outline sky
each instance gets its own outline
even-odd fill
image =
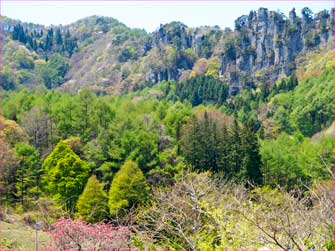
[[[333,0],[295,1],[229,1],[128,1],[43,1],[23,1],[1,0],[1,15],[27,22],[36,23],[46,25],[65,25],[76,21],[87,16],[98,15],[112,17],[132,28],[142,28],[149,32],[156,30],[160,24],[164,24],[173,21],[180,21],[190,27],[195,27],[207,25],[212,26],[217,25],[223,28],[229,27],[233,29],[236,18],[242,15],[247,14],[252,10],[256,10],[260,7],[264,7],[270,10],[279,10],[288,16],[289,11],[295,6],[297,15],[300,15],[302,7],[308,6],[315,13],[321,10],[326,9],[330,10],[334,5]]]

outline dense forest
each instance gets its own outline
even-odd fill
[[[131,30],[114,19],[96,18],[83,20],[69,27],[45,29],[36,25],[5,19],[4,65],[1,76],[1,216],[1,224],[8,224],[18,228],[23,225],[33,232],[36,222],[41,222],[45,240],[43,248],[53,250],[113,250],[118,249],[165,250],[334,250],[333,202],[334,124],[334,72],[333,51],[320,45],[302,50],[295,59],[294,71],[281,74],[274,79],[262,68],[253,81],[246,79],[238,88],[221,74],[222,64],[211,49],[220,44],[224,45],[225,56],[236,56],[237,41],[232,42],[231,31],[210,32],[202,41],[199,49],[185,48],[180,34],[171,28],[177,23],[168,24],[168,45],[161,45],[163,27],[152,37],[140,30]],[[78,77],[73,70],[91,66],[99,79],[103,78],[97,69],[98,62],[116,59],[123,82],[98,88],[93,77],[91,85],[83,84],[78,90],[69,87]],[[112,49],[101,53],[93,65],[82,66],[82,55],[94,53],[92,44],[99,49],[106,42],[100,35],[113,36]],[[132,70],[139,64],[145,63],[153,69],[156,55],[163,63],[155,80],[137,78],[140,73]],[[1,236],[1,248],[16,249],[29,249],[15,234],[14,229]],[[177,78],[172,77],[176,68],[183,68],[184,72]],[[109,74],[114,76],[117,66],[108,65]],[[145,55],[139,54],[139,46],[145,41]],[[126,82],[128,76],[138,83]],[[82,80],[86,82],[91,78],[85,75]]]

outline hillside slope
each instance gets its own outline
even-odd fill
[[[6,76],[2,88],[7,89],[14,89],[22,85],[44,85],[48,88],[60,88],[65,91],[77,91],[84,87],[88,87],[98,93],[123,93],[168,80],[179,80],[198,75],[211,75],[229,85],[229,95],[235,95],[246,88],[264,83],[271,86],[281,75],[293,75],[297,67],[296,59],[299,54],[319,49],[328,50],[332,48],[333,34],[333,11],[323,11],[314,15],[309,8],[304,8],[300,18],[292,9],[288,18],[281,13],[262,8],[237,18],[234,31],[217,27],[203,27],[191,28],[179,22],[172,22],[161,26],[154,32],[149,34],[142,30],[129,28],[115,19],[106,17],[94,16],[80,20],[70,25],[45,27],[40,25],[29,24],[5,18],[3,24],[5,33],[4,42],[4,62],[6,66],[4,72]]]

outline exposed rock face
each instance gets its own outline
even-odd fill
[[[161,48],[167,45],[171,45],[178,51],[192,48],[199,57],[211,57],[218,43],[224,43],[220,59],[221,63],[220,68],[220,75],[222,79],[230,84],[230,93],[233,95],[239,92],[240,89],[246,86],[252,85],[256,82],[272,82],[278,78],[281,74],[291,75],[295,69],[295,59],[300,52],[311,50],[318,48],[329,49],[333,48],[333,16],[326,10],[316,14],[314,17],[311,11],[306,7],[302,12],[302,17],[298,16],[294,9],[290,12],[288,19],[284,14],[273,11],[269,11],[265,8],[261,8],[257,11],[251,11],[249,15],[244,15],[238,18],[235,22],[235,28],[230,41],[225,41],[221,39],[222,35],[228,33],[214,27],[203,27],[203,29],[191,29],[179,22],[174,22],[165,25],[161,25],[157,32],[153,33],[146,45],[146,52],[155,47]],[[178,79],[181,71],[186,69],[181,69],[176,65],[169,69],[157,70],[149,69],[146,79],[155,83],[165,80]],[[330,11],[333,13],[334,9]]]
[[[290,75],[295,72],[297,56],[302,52],[317,49],[333,49],[334,9],[320,12],[315,15],[306,7],[298,16],[294,9],[286,16],[281,13],[261,8],[257,11],[252,11],[247,15],[243,15],[236,20],[234,32],[228,28],[223,30],[219,26],[191,28],[180,22],[173,22],[162,25],[154,32],[150,34],[137,29],[130,29],[123,24],[112,18],[94,16],[86,18],[67,26],[57,26],[53,28],[64,31],[68,29],[78,43],[78,49],[73,55],[69,55],[70,69],[64,79],[69,81],[62,84],[62,89],[76,91],[85,85],[96,92],[119,93],[127,92],[166,80],[174,80],[185,79],[191,76],[208,74],[207,69],[215,77],[219,76],[222,81],[230,85],[230,95],[236,95],[242,88],[255,86],[260,83],[266,83],[270,86],[282,74]],[[22,23],[16,20],[6,19],[2,22],[3,35],[10,40],[12,35],[14,25],[21,23],[24,30],[48,33],[48,27],[32,24]],[[42,58],[54,52],[39,49],[35,52]]]
[[[288,20],[283,14],[268,10],[264,8],[260,8],[257,12],[250,12],[250,14],[239,17],[235,22],[234,41],[234,52],[232,57],[227,50],[221,55],[221,64],[220,75],[226,77],[233,88],[230,90],[236,94],[236,88],[241,88],[249,82],[258,81],[272,81],[278,78],[279,74],[284,74],[288,75],[293,73],[295,69],[295,58],[300,52],[319,48],[329,49],[333,46],[331,42],[333,38],[333,16],[329,14],[327,10],[317,13],[313,19],[312,14],[308,8],[304,9],[301,18],[297,16],[294,9],[289,13]],[[267,78],[261,79],[265,74]]]

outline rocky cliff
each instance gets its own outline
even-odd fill
[[[146,52],[156,47],[161,49],[165,46],[172,46],[178,51],[188,49],[192,49],[199,58],[220,57],[220,77],[223,81],[228,82],[231,88],[231,94],[235,94],[243,87],[253,85],[258,82],[273,82],[282,74],[289,75],[294,73],[296,67],[295,60],[300,52],[318,49],[333,49],[333,40],[334,14],[334,8],[330,12],[325,10],[314,15],[309,8],[303,8],[300,18],[293,8],[287,17],[282,13],[269,10],[261,7],[258,11],[251,11],[249,15],[243,15],[236,20],[234,32],[227,29],[223,31],[216,27],[204,27],[200,29],[190,29],[181,23],[175,22],[160,27],[149,39],[146,45]],[[156,82],[172,79],[178,79],[181,72],[188,68],[178,68],[178,63],[169,68],[165,68],[162,72],[159,68],[149,69],[146,80]],[[184,60],[177,56],[177,60]]]
[[[68,70],[61,76],[63,81],[57,81],[56,88],[61,88],[66,91],[77,91],[83,87],[87,87],[99,93],[123,93],[167,80],[182,80],[198,75],[211,75],[216,78],[220,78],[223,82],[229,84],[230,94],[234,95],[246,87],[256,86],[260,83],[273,84],[282,74],[289,75],[295,73],[297,57],[302,53],[314,50],[333,49],[334,8],[330,11],[324,10],[314,15],[309,8],[304,8],[302,13],[296,13],[294,9],[286,16],[282,13],[260,8],[236,19],[234,30],[228,28],[222,29],[218,26],[210,27],[206,26],[191,28],[180,22],[173,22],[159,26],[155,32],[148,34],[144,30],[132,29],[112,18],[96,16],[89,17],[63,27],[59,26],[46,27],[39,25],[23,23],[7,18],[3,18],[2,27],[4,34],[4,53],[9,56],[4,58],[4,64],[11,67],[17,73],[16,82],[20,82],[22,70],[28,75],[35,76],[40,67],[47,64],[48,59],[52,54],[59,53],[69,65]],[[12,63],[15,50],[23,45],[25,49],[20,52],[39,67],[22,68],[19,55],[14,58],[17,62]],[[64,43],[74,41],[75,45],[69,54],[64,53],[62,48],[58,45],[57,37],[63,37]],[[26,43],[14,38],[16,24],[21,24],[21,30],[27,34]],[[29,43],[29,33],[37,41],[37,45],[34,49],[34,43]],[[31,76],[30,81],[38,85],[41,81]]]

